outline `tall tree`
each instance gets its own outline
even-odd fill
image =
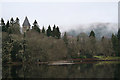
[[[117,36],[118,38],[118,45],[119,49],[118,52],[118,56],[120,56],[120,29],[119,27]]]
[[[13,16],[10,20],[10,23],[13,24],[14,22]]]
[[[47,31],[47,35],[48,37],[53,35],[52,34],[52,33],[50,25],[49,24]]]
[[[12,32],[10,28],[10,24],[9,21],[7,21],[6,26],[7,31],[10,35]]]
[[[43,25],[42,32],[43,33],[45,34],[45,29]]]
[[[7,32],[7,29],[4,22],[3,18],[1,18],[1,21],[0,26],[2,27],[2,31],[5,32]]]
[[[114,51],[114,53],[117,57],[118,55],[119,48],[118,41],[117,35],[116,37],[113,33],[111,38]]]
[[[90,37],[92,37],[90,36],[95,37],[95,34],[93,30],[90,32],[89,38]]]
[[[57,32],[55,24],[54,23],[52,34],[53,37],[56,37]]]
[[[95,34],[93,30],[90,32],[89,38],[90,40],[90,49],[91,47],[90,53],[93,55],[97,55],[95,54],[96,52],[96,43]]]
[[[35,20],[33,24],[32,29],[40,33],[40,29],[36,20]]]
[[[63,38],[64,41],[67,47],[68,44],[68,41],[67,34],[65,31]]]
[[[56,31],[57,31],[56,35],[59,40],[61,36],[61,33],[58,26],[57,25]]]
[[[18,24],[19,24],[19,18],[17,17],[15,22]]]

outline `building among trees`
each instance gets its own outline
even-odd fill
[[[23,33],[30,29],[30,25],[31,26],[27,17],[25,17],[25,19],[22,26],[23,26],[22,31]]]

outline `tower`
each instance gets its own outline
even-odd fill
[[[27,17],[25,17],[25,19],[22,26],[23,26],[22,29],[22,31],[23,33],[29,30],[31,25],[30,25],[29,21]]]

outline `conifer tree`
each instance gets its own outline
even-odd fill
[[[19,18],[17,16],[16,21],[16,23],[20,24],[19,23]]]
[[[1,21],[0,26],[2,27],[2,31],[5,32],[7,32],[7,29],[4,22],[3,18],[1,18]]]
[[[89,38],[90,36],[91,38],[91,36],[95,38],[95,34],[93,30],[90,32]]]
[[[47,35],[48,37],[53,35],[52,34],[52,33],[50,25],[49,24],[47,31]]]
[[[68,44],[68,41],[67,34],[65,31],[63,38],[64,41],[67,47]]]
[[[56,32],[57,30],[56,35],[59,40],[61,36],[61,33],[58,26],[57,25]]]
[[[55,37],[56,37],[56,31],[57,33],[55,23],[54,25],[52,33],[52,36]]]
[[[118,56],[119,47],[118,42],[118,40],[117,35],[116,37],[113,33],[112,35],[112,38],[111,39],[114,51],[116,56]]]
[[[117,36],[118,40],[118,48],[119,48],[118,52],[118,56],[120,56],[120,29],[119,27]]]
[[[13,16],[10,20],[10,23],[13,24],[14,22]]]
[[[101,39],[101,41],[103,41],[105,37],[103,36]]]
[[[42,32],[43,33],[45,34],[45,29],[43,25]]]
[[[33,24],[32,29],[40,33],[40,29],[36,20],[35,20]]]
[[[8,22],[7,20],[6,27],[7,31],[5,32],[11,33],[10,26],[9,20]]]

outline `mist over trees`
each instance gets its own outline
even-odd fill
[[[92,23],[90,24],[86,24],[76,25],[76,26],[75,30],[74,28],[70,30],[66,31],[68,32],[68,35],[76,36],[83,32],[87,34],[88,35],[89,35],[89,31],[90,32],[93,30],[95,34],[97,39],[100,39],[104,36],[110,38],[111,38],[111,37],[113,33],[116,34],[117,34],[118,30],[118,25],[114,23]]]
[[[49,25],[47,29],[44,28],[44,25],[43,27],[39,26],[39,25],[36,20],[34,22],[32,26],[32,29],[28,30],[25,32],[21,32],[21,26],[20,28],[19,18],[15,18],[17,19],[15,21],[12,17],[7,23],[5,23],[3,18],[1,18],[1,22],[0,27],[2,27],[2,58],[3,62],[31,62],[48,61],[61,60],[75,58],[92,58],[92,57],[101,55],[104,56],[120,56],[120,29],[118,30],[117,35],[113,33],[110,39],[104,36],[103,35],[101,39],[97,39],[95,32],[92,29],[89,33],[89,36],[88,34],[83,32],[76,36],[70,36],[66,31],[62,37],[60,32],[59,27],[54,24],[54,26]]]

